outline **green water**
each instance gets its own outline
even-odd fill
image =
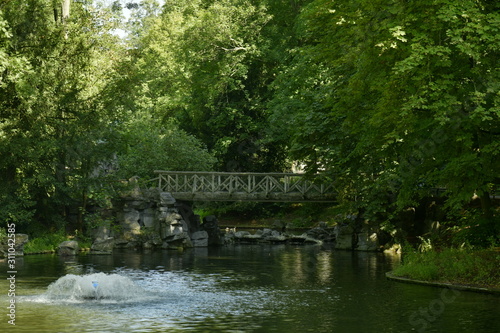
[[[9,324],[8,269],[5,262],[0,263],[0,303],[0,332],[284,332],[500,332],[500,297],[491,295],[399,283],[386,280],[385,273],[400,263],[397,257],[382,254],[336,251],[316,246],[255,245],[243,245],[209,249],[201,248],[183,251],[133,252],[116,252],[112,255],[82,255],[75,258],[62,258],[52,255],[25,256],[17,261],[15,288],[16,295],[15,326]],[[129,290],[122,290],[116,299],[81,299],[70,296],[53,298],[48,291],[49,285],[61,278],[74,276],[79,277],[98,277],[102,286],[118,284],[117,276],[132,280],[137,292],[128,294]]]

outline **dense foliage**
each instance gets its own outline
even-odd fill
[[[486,214],[491,215],[490,195],[499,181],[498,163],[500,151],[499,95],[500,73],[498,65],[500,47],[498,6],[474,1],[425,1],[421,2],[339,1],[325,1],[313,1],[302,14],[303,45],[297,49],[293,64],[276,81],[276,98],[272,103],[279,127],[284,116],[293,124],[287,134],[292,138],[291,152],[298,158],[305,160],[313,171],[323,168],[334,174],[348,194],[362,201],[376,201],[381,192],[396,192],[400,208],[409,205],[435,187],[445,188],[449,206],[461,208],[475,194],[482,199]]]
[[[177,145],[174,149],[165,148],[157,154],[168,151],[179,154],[179,149],[184,149],[180,158],[168,165],[161,165],[162,160],[146,153],[141,159],[141,168],[194,168],[195,158],[208,158],[199,165],[205,170],[212,161],[198,141],[182,132],[177,135],[170,134],[161,128],[144,129],[145,121],[134,127],[135,119],[145,118],[129,114],[148,110],[127,110],[116,100],[124,91],[119,83],[124,74],[121,63],[127,56],[126,47],[113,32],[120,24],[119,13],[91,2],[70,2],[70,14],[63,16],[61,3],[48,0],[12,1],[1,3],[0,12],[0,149],[0,180],[2,184],[0,214],[0,220],[17,222],[19,230],[28,228],[32,231],[64,227],[69,220],[77,220],[75,228],[83,229],[83,216],[90,198],[95,197],[93,191],[102,192],[109,179],[104,182],[103,177],[110,175],[102,170],[104,165],[112,165],[113,160],[128,154],[123,165],[121,176],[127,178],[134,176],[134,168],[127,164],[134,160],[138,144],[152,145],[150,136],[156,133],[158,144],[167,137],[175,138]],[[169,131],[176,131],[171,125]]]
[[[242,171],[285,171],[295,162],[310,173],[322,172],[335,182],[341,205],[351,213],[363,213],[366,218],[380,223],[395,220],[399,212],[417,204],[438,187],[449,219],[463,221],[464,226],[480,226],[484,234],[498,233],[498,203],[492,196],[498,192],[500,149],[500,3],[483,0],[380,1],[376,0],[190,0],[166,1],[162,6],[156,0],[103,2],[91,1],[13,0],[0,3],[0,180],[2,184],[0,220],[51,227],[65,225],[71,215],[78,215],[79,229],[83,227],[83,216],[90,200],[113,180],[139,176],[147,179],[155,169]],[[61,3],[71,3],[69,15],[61,13]],[[119,37],[115,32],[118,27],[127,33]]]
[[[499,5],[484,1],[455,1],[443,0],[414,2],[392,1],[336,1],[316,0],[306,7],[299,19],[303,42],[295,51],[296,57],[275,82],[276,96],[272,103],[274,121],[291,139],[290,152],[296,159],[305,160],[311,172],[323,169],[335,178],[347,201],[370,218],[390,218],[392,213],[416,204],[434,188],[444,188],[445,205],[453,212],[461,214],[475,196],[481,201],[482,215],[490,225],[496,213],[491,197],[500,182],[498,164],[500,151],[499,36],[500,22]],[[292,125],[283,127],[284,116]],[[497,223],[489,232],[499,232]]]
[[[45,226],[64,222],[63,218],[68,214],[67,208],[84,195],[89,176],[97,161],[109,157],[112,143],[105,139],[110,129],[105,125],[115,117],[104,108],[100,95],[105,88],[114,64],[113,59],[119,57],[119,50],[109,47],[118,40],[108,32],[114,27],[114,21],[108,12],[103,14],[83,3],[75,3],[71,8],[71,16],[63,16],[60,7],[53,7],[53,2],[44,0],[2,2],[0,20],[2,28],[0,88],[1,118],[0,126],[1,176],[0,180],[2,184],[0,219],[22,223],[36,221]]]

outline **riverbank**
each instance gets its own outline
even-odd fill
[[[451,248],[438,251],[434,251],[407,253],[403,254],[403,264],[387,274],[387,278],[399,281],[446,287],[451,287],[459,289],[483,292],[500,293],[500,249],[498,248],[476,250],[456,249]]]
[[[387,272],[386,277],[387,279],[399,282],[429,286],[455,289],[459,290],[476,292],[492,294],[496,294],[500,295],[500,289],[497,289],[488,287],[474,286],[457,284],[440,282],[432,281],[425,281],[402,277],[396,276],[391,272]]]

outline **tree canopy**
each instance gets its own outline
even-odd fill
[[[323,168],[334,176],[351,200],[355,196],[362,206],[368,206],[386,193],[396,194],[399,207],[411,205],[431,188],[444,188],[450,207],[460,208],[475,195],[482,198],[486,207],[490,207],[490,195],[499,183],[499,174],[495,167],[499,160],[499,70],[498,63],[500,47],[498,36],[499,22],[498,5],[479,1],[423,1],[419,2],[343,1],[316,0],[304,9],[300,19],[303,44],[294,51],[295,57],[291,64],[274,83],[276,94],[270,105],[274,110],[272,122],[290,138],[290,152],[297,158],[305,161],[312,172]],[[295,126],[288,127],[281,122],[284,117]],[[376,210],[385,208],[371,205]]]
[[[494,220],[500,214],[493,194],[498,193],[500,150],[500,3],[483,0],[370,1],[366,0],[190,0],[168,1],[161,5],[156,0],[100,2],[94,1],[13,0],[0,4],[0,181],[2,185],[0,217],[6,221],[28,222],[37,221],[52,226],[65,223],[74,210],[83,214],[92,191],[113,180],[135,176],[147,178],[157,169],[277,172],[291,169],[292,163],[302,165],[307,173],[322,173],[335,182],[340,202],[348,211],[361,212],[367,218],[385,222],[439,188],[449,214],[467,211],[478,197],[483,218]],[[106,173],[96,172],[105,162],[114,166]],[[70,3],[69,13],[61,8]]]

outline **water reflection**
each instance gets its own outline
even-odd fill
[[[288,285],[294,285],[299,286],[318,280],[322,283],[330,283],[332,279],[333,269],[331,258],[331,251],[323,251],[319,246],[309,247],[307,252],[304,248],[296,248],[292,251],[283,251],[278,259],[278,260],[283,271],[282,274],[282,282]]]
[[[200,332],[408,332],[423,328],[421,309],[435,310],[442,293],[442,289],[396,283],[386,280],[384,274],[398,264],[398,258],[384,254],[336,251],[318,246],[258,245],[236,245],[219,248],[194,249],[182,252],[172,251],[157,251],[141,253],[124,250],[108,255],[84,255],[64,259],[57,256],[26,256],[19,268],[17,290],[19,294],[18,323],[17,332],[175,332],[179,331]],[[148,297],[136,302],[108,302],[89,300],[81,302],[61,304],[50,300],[44,303],[34,301],[46,292],[50,284],[68,274],[86,276],[103,273],[125,277],[141,288]],[[426,322],[425,332],[454,332],[467,331],[485,333],[500,331],[498,319],[500,303],[499,297],[463,292],[452,301],[447,302],[439,314]],[[5,322],[0,322],[0,332],[10,332]],[[0,278],[0,287],[4,291],[7,282],[5,278]],[[8,296],[0,294],[0,303],[6,304]],[[0,275],[7,271],[4,263],[0,263]]]

